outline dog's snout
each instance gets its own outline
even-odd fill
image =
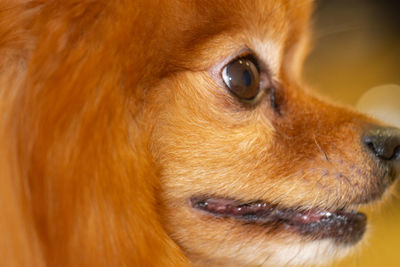
[[[400,129],[389,127],[374,127],[367,131],[363,138],[363,142],[374,155],[380,159],[386,161],[400,161]]]

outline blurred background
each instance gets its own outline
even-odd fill
[[[400,127],[400,0],[317,0],[314,18],[314,49],[307,60],[304,74],[308,83],[318,90],[335,100],[355,107],[374,116]],[[370,235],[363,248],[344,260],[333,265],[342,267],[355,266],[369,267],[375,266],[400,267],[400,184],[393,199],[384,205],[368,217],[371,224]]]

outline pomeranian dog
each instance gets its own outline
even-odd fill
[[[382,124],[352,110],[331,103],[309,90],[301,80],[301,67],[309,46],[309,17],[312,10],[311,1],[260,0],[248,1],[137,0],[121,1],[92,0],[0,0],[0,89],[1,102],[0,212],[0,266],[265,266],[321,264],[346,254],[362,240],[367,228],[367,217],[358,211],[361,206],[376,202],[386,195],[399,173],[400,149],[400,131]]]

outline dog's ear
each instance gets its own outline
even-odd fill
[[[146,134],[135,118],[141,93],[133,80],[128,91],[123,76],[126,60],[118,51],[123,40],[114,35],[116,26],[115,15],[103,1],[88,2],[65,1],[60,7],[44,2],[39,6],[23,8],[16,18],[1,18],[0,31],[8,34],[25,33],[23,46],[26,50],[19,50],[21,57],[7,62],[8,70],[0,76],[2,113],[1,136],[1,162],[2,176],[0,182],[1,190],[0,237],[12,244],[6,251],[8,255],[0,261],[4,267],[16,262],[15,266],[23,265],[40,266],[45,262],[52,266],[61,263],[71,266],[81,265],[94,266],[144,265],[149,266],[179,266],[185,264],[183,254],[163,230],[157,210],[156,194],[158,186],[156,172],[147,151],[148,146]],[[26,27],[21,27],[15,32],[9,22],[19,18]],[[12,45],[0,43],[0,51],[10,50]],[[137,69],[137,78],[142,74]]]
[[[312,48],[313,42],[311,38],[311,32],[310,17],[314,7],[306,2],[313,2],[313,0],[307,0],[305,2],[299,3],[295,2],[291,3],[290,12],[291,16],[293,16],[293,21],[297,21],[297,23],[291,23],[288,31],[288,39],[286,44],[283,62],[283,73],[286,73],[286,77],[294,83],[297,83],[302,80],[302,69],[306,58]]]
[[[304,34],[299,38],[293,42],[288,51],[289,52],[285,54],[285,58],[283,67],[288,79],[292,81],[297,83],[302,80],[302,73],[304,62],[309,52],[312,45],[312,41],[309,37],[308,30],[303,30]]]

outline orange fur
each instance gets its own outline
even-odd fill
[[[337,207],[362,200],[374,193],[376,178],[363,179],[370,168],[358,141],[359,135],[370,120],[348,109],[331,104],[305,90],[299,78],[308,42],[308,19],[311,12],[310,1],[234,1],[146,0],[124,1],[88,0],[0,0],[0,70],[1,106],[0,208],[1,266],[186,266],[190,263],[259,265],[284,263],[275,255],[277,250],[290,250],[288,242],[306,246],[306,242],[284,233],[269,236],[258,227],[242,229],[233,222],[203,217],[192,211],[187,202],[195,194],[217,194],[246,200],[261,199],[284,206]],[[271,79],[285,89],[278,92],[286,115],[281,119],[268,107],[266,99],[255,109],[243,109],[220,85],[218,67],[245,46],[257,52],[262,60],[270,64]],[[336,255],[328,246],[323,256]]]

